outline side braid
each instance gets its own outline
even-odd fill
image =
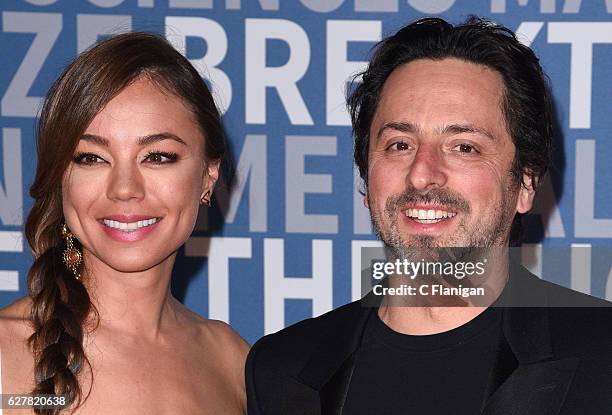
[[[28,276],[29,289],[32,300],[31,320],[34,332],[28,340],[35,358],[35,387],[32,394],[49,394],[64,395],[70,404],[77,406],[81,403],[82,397],[80,385],[77,377],[85,364],[89,364],[85,355],[83,345],[83,325],[92,308],[89,296],[83,284],[75,278],[61,261],[62,248],[57,246],[49,248],[34,261]],[[54,415],[59,413],[59,409],[36,409],[36,414]]]

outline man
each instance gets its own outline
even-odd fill
[[[421,298],[411,307],[394,307],[384,299],[364,308],[364,300],[346,305],[320,317],[307,320],[258,341],[249,354],[246,376],[249,414],[549,414],[612,414],[612,313],[605,303],[538,279],[521,267],[502,259],[493,272],[503,283],[495,306],[446,307],[443,298]],[[531,209],[535,192],[549,165],[552,135],[551,102],[537,57],[506,28],[472,17],[466,23],[454,27],[440,19],[424,19],[411,24],[378,44],[361,83],[349,98],[355,141],[355,159],[365,186],[365,201],[376,229],[392,258],[408,258],[412,249],[433,251],[446,247],[507,247],[521,216]],[[581,308],[553,307],[580,304]]]

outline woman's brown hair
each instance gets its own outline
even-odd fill
[[[221,160],[225,151],[225,140],[220,114],[206,84],[191,64],[163,38],[155,34],[140,32],[133,32],[114,36],[97,44],[77,57],[53,84],[44,102],[38,126],[37,139],[38,164],[34,182],[29,191],[34,203],[26,222],[26,236],[35,258],[28,275],[29,294],[32,301],[31,320],[34,331],[29,340],[35,361],[35,394],[65,395],[73,407],[78,407],[84,400],[78,376],[88,363],[83,344],[85,326],[96,313],[85,286],[67,269],[62,260],[62,252],[67,247],[61,236],[61,227],[64,221],[62,206],[62,179],[69,166],[75,149],[81,137],[97,113],[114,97],[136,80],[145,77],[165,91],[180,97],[193,114],[205,139],[204,154],[207,160]],[[58,414],[58,409],[36,409],[37,414]],[[82,266],[82,278],[87,278],[87,270]],[[76,240],[76,247],[82,248]]]

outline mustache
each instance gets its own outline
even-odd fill
[[[401,193],[390,197],[386,203],[386,212],[394,212],[400,207],[407,204],[431,204],[442,205],[451,208],[457,212],[470,213],[470,206],[467,200],[457,193],[447,189],[435,188],[430,190],[426,193],[421,192],[412,186],[410,186]]]

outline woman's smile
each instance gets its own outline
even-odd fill
[[[108,236],[117,241],[124,242],[133,242],[142,240],[154,231],[163,218],[150,215],[110,215],[98,220],[101,225],[103,230]]]

